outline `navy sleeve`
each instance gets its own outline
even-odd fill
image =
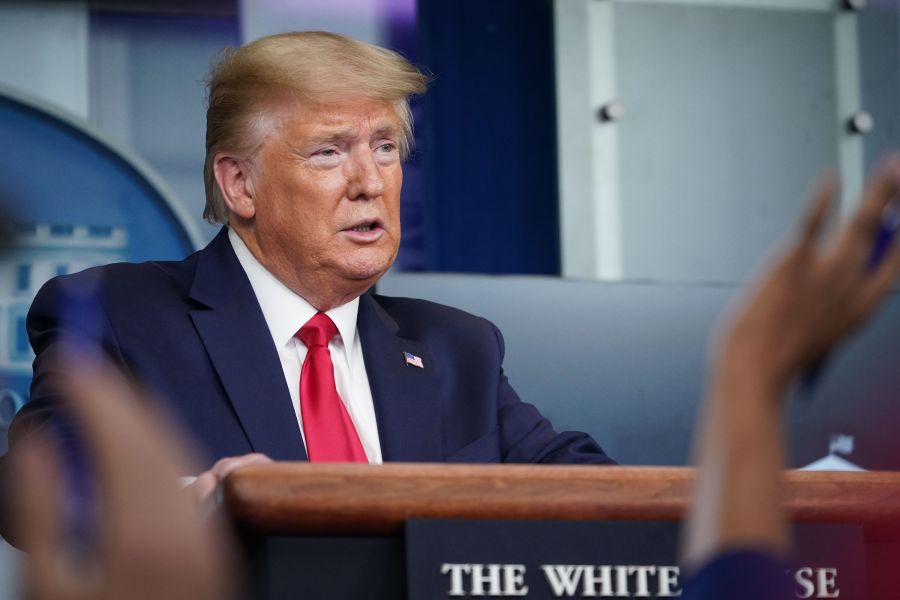
[[[683,600],[786,600],[794,598],[791,582],[789,565],[768,554],[755,551],[742,550],[726,552],[715,557],[685,582]]]
[[[510,385],[505,375],[501,370],[498,391],[498,415],[502,461],[512,463],[598,464],[617,464],[604,451],[592,437],[582,432],[569,431],[557,432],[549,421],[541,415],[535,406],[522,401]],[[497,340],[501,362],[506,350],[502,335],[495,325],[489,324]]]

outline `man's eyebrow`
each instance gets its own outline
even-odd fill
[[[357,135],[357,129],[349,127],[347,128],[339,128],[328,131],[324,131],[308,140],[309,145],[329,144],[347,140],[353,140]],[[401,128],[394,124],[390,123],[386,123],[373,129],[370,135],[370,139],[375,139],[387,137],[399,137],[401,134]]]
[[[396,124],[387,123],[374,129],[370,138],[395,137],[399,137],[401,134],[401,130]]]
[[[317,135],[310,139],[310,143],[315,144],[328,143],[332,143],[344,140],[351,139],[356,136],[356,130],[352,128],[343,128],[322,132],[321,134]]]

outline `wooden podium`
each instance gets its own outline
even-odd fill
[[[354,597],[404,599],[405,595],[405,565],[402,532],[407,519],[525,520],[546,521],[680,521],[685,513],[695,472],[691,468],[511,465],[386,464],[377,466],[294,463],[249,466],[227,477],[224,493],[225,504],[247,541],[253,567],[253,585],[259,597],[276,598],[300,597],[289,581],[306,568],[312,579],[330,582],[328,596],[307,592],[307,597]],[[793,522],[860,524],[864,525],[870,597],[890,597],[876,591],[893,589],[887,565],[895,569],[900,559],[900,472],[857,472],[849,473],[786,471],[784,476],[787,510]],[[353,580],[366,580],[365,594],[353,588]],[[361,568],[367,574],[355,579],[351,573]],[[285,568],[289,577],[280,577]]]

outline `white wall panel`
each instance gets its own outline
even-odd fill
[[[87,3],[82,1],[27,2],[23,1],[0,2],[0,82],[55,105],[84,118],[88,117],[88,16]]]

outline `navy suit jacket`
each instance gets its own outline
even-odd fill
[[[36,296],[27,320],[28,333],[37,356],[31,398],[10,427],[11,447],[28,431],[46,421],[58,409],[52,359],[60,338],[69,334],[98,343],[120,367],[149,386],[187,427],[211,460],[258,451],[278,460],[306,460],[306,455],[277,353],[256,297],[223,229],[207,247],[182,261],[110,265],[50,280]],[[420,300],[383,297],[368,292],[359,299],[358,328],[374,404],[384,461],[605,463],[612,462],[587,434],[572,432],[557,433],[532,405],[522,402],[508,383],[502,368],[504,345],[499,331],[489,321],[446,306]],[[406,365],[404,351],[420,356],[424,369]]]

